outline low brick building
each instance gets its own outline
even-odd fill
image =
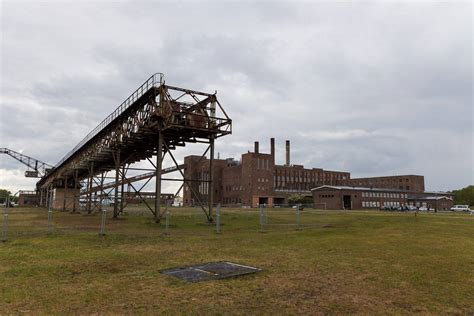
[[[421,207],[436,211],[448,211],[454,206],[454,202],[453,198],[451,194],[439,195],[433,195],[427,191],[426,196],[422,196],[414,194],[409,196],[408,204],[415,207],[419,208]]]
[[[342,186],[333,186],[325,185],[312,189],[312,191],[314,204],[316,208],[321,208],[333,210],[340,210],[344,209],[348,210],[355,209],[376,208],[378,209],[386,207],[399,207],[407,205],[408,195],[407,191],[379,188],[356,187]]]
[[[137,192],[128,191],[130,192],[124,192],[124,194],[123,198],[125,203],[130,204],[137,204],[142,203],[142,199],[145,200],[154,200],[156,195],[155,191],[151,192],[142,191],[139,195]],[[168,193],[162,193],[161,196],[161,200],[163,204],[167,203],[172,204],[174,200],[174,194]]]
[[[452,194],[443,192],[418,192],[380,188],[340,186],[333,186],[325,185],[312,189],[313,200],[315,208],[321,208],[333,210],[370,209],[398,208],[410,206],[419,207],[426,207],[438,211],[445,210],[449,210],[453,203]]]
[[[39,192],[35,191],[20,191],[19,194],[18,205],[21,207],[27,207],[38,206],[40,202],[40,196]]]

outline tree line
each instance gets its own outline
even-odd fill
[[[470,185],[466,187],[458,190],[453,190],[452,192],[454,195],[454,203],[457,205],[465,205],[474,206],[474,185]]]
[[[10,201],[13,202],[17,203],[18,202],[18,198],[17,196],[13,196],[11,192],[8,190],[4,189],[0,189],[0,203],[4,203],[7,197],[10,197]]]

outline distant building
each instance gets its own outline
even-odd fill
[[[36,191],[28,191],[24,190],[26,191],[20,191],[19,194],[18,205],[21,207],[27,207],[38,206],[40,201],[40,193]]]
[[[384,188],[341,186],[333,186],[325,185],[312,189],[314,205],[318,208],[337,210],[342,209],[348,210],[355,209],[372,209],[397,208],[406,206],[423,207],[439,211],[444,210],[449,210],[454,204],[451,194],[443,192],[417,192]]]
[[[124,192],[124,196],[123,197],[124,201],[128,204],[137,204],[142,203],[143,200],[151,200],[155,199],[156,193],[154,192],[150,192],[142,191],[138,193],[134,191],[130,191],[128,192]],[[165,203],[169,203],[170,205],[173,203],[174,195],[175,194],[169,193],[161,193],[161,200]]]
[[[224,159],[214,159],[213,165],[214,169],[213,186],[214,202],[226,205],[240,205],[254,207],[263,204],[270,206],[288,204],[288,196],[297,193],[311,197],[311,189],[324,184],[335,185],[341,180],[350,179],[350,173],[342,171],[331,171],[320,168],[305,168],[301,165],[290,165],[290,142],[286,140],[286,163],[282,165],[275,165],[275,141],[272,137],[270,153],[259,153],[259,143],[255,142],[254,152],[249,152],[241,155],[240,162],[232,158]],[[205,157],[193,156],[186,156],[184,160],[185,168],[184,172],[185,178],[192,189],[184,186],[183,202],[185,206],[191,206],[208,200],[209,162]]]
[[[339,181],[339,185],[344,186],[369,187],[393,189],[405,191],[418,192],[424,192],[425,188],[424,183],[424,177],[420,175],[399,175],[395,176],[383,176],[377,177],[357,178],[347,179]]]
[[[438,208],[446,208],[453,196],[446,193],[433,193],[425,192],[424,176],[418,175],[402,175],[360,178],[351,178],[349,172],[325,170],[321,168],[306,168],[302,165],[291,165],[290,160],[290,143],[287,139],[285,146],[285,164],[279,165],[275,164],[275,138],[270,138],[270,153],[260,153],[259,148],[259,142],[255,142],[253,152],[242,153],[240,161],[233,158],[221,159],[214,159],[213,194],[214,202],[228,205],[256,207],[260,204],[265,204],[269,207],[288,204],[288,197],[294,194],[300,194],[304,196],[313,197],[315,203],[326,203],[328,209],[340,209],[379,208],[382,204],[392,207],[411,204],[434,205]],[[197,156],[186,156],[184,160],[184,173],[187,183],[191,189],[184,185],[183,203],[186,207],[208,202],[210,177],[209,170],[209,158]],[[448,199],[438,199],[436,203],[430,197],[438,198],[443,196]]]

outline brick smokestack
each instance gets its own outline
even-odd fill
[[[288,140],[286,140],[286,166],[290,166],[290,141]]]
[[[259,152],[259,142],[257,141],[255,141],[254,146],[254,152],[258,154]]]
[[[272,157],[273,163],[275,160],[275,140],[276,139],[272,138],[270,140],[270,152]]]

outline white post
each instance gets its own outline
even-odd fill
[[[297,229],[299,229],[301,225],[300,210],[300,204],[297,204],[296,207],[296,219]]]
[[[99,235],[101,236],[105,236],[105,229],[106,213],[106,209],[104,208],[102,209],[101,226]]]
[[[4,242],[8,241],[7,240],[8,222],[8,215],[9,201],[9,197],[7,196],[5,201],[5,205],[3,217],[3,224],[2,233],[2,237],[1,241]]]
[[[53,197],[51,193],[48,209],[48,232],[51,233],[52,233],[52,207]]]
[[[169,234],[169,230],[170,216],[170,211],[168,210],[166,210],[165,227],[165,235],[168,235]]]
[[[216,214],[216,233],[220,234],[221,233],[220,226],[220,213],[221,207],[220,202],[218,205],[217,203]]]

